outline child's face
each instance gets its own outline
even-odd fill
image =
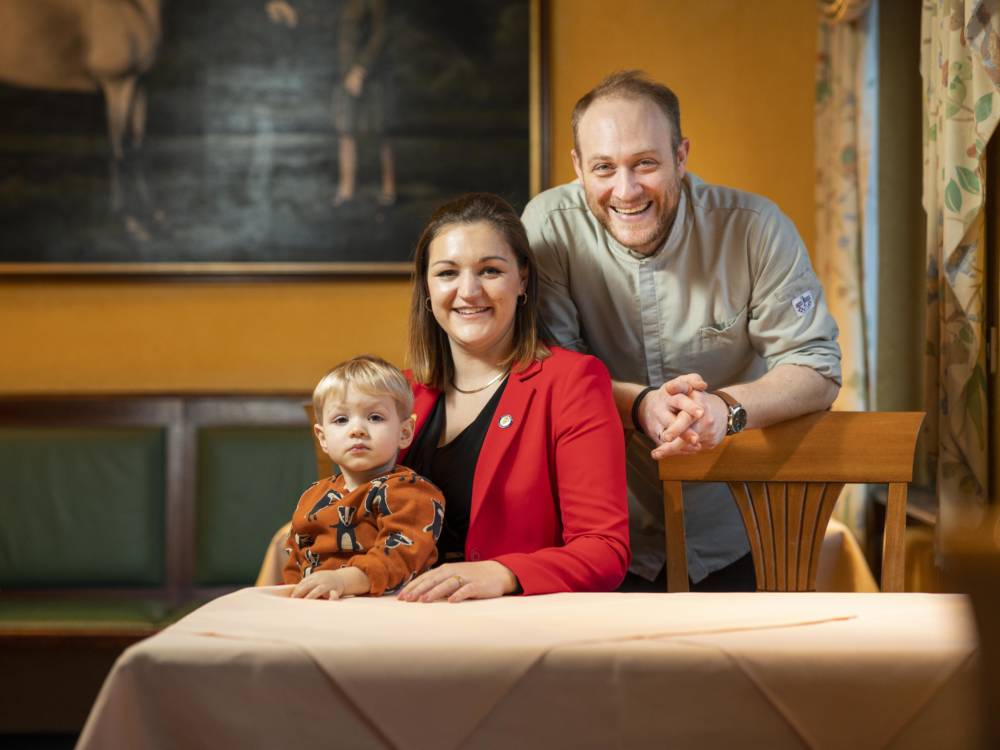
[[[413,434],[413,418],[400,420],[394,400],[389,396],[373,396],[349,386],[344,394],[331,394],[324,403],[321,423],[313,426],[324,452],[341,468],[350,484],[366,481],[391,468],[398,451],[410,444]]]

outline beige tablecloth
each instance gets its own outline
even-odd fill
[[[976,742],[975,639],[968,603],[959,596],[911,594],[567,594],[451,604],[407,604],[391,598],[355,598],[337,602],[288,599],[288,586],[243,590],[212,602],[122,655],[105,684],[81,735],[80,748],[197,747],[488,748],[572,747],[969,748]]]

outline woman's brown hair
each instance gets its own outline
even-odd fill
[[[550,353],[539,332],[538,287],[537,265],[523,225],[514,210],[504,199],[490,193],[470,193],[445,203],[436,210],[421,235],[414,254],[413,285],[410,319],[409,346],[409,361],[416,381],[443,391],[454,376],[454,367],[447,335],[439,325],[428,307],[429,294],[427,279],[430,244],[445,228],[458,224],[487,223],[502,236],[515,256],[519,269],[527,269],[524,302],[518,301],[515,315],[512,351],[501,364],[522,369],[534,361],[546,358]]]

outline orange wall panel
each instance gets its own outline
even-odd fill
[[[410,283],[406,279],[261,282],[67,281],[6,281],[0,284],[0,393],[187,392],[309,392],[324,372],[341,360],[359,353],[375,353],[401,364],[404,356]]]

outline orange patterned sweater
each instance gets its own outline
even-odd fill
[[[365,571],[371,583],[370,596],[394,592],[437,560],[436,542],[440,534],[444,516],[444,497],[436,486],[406,467],[396,466],[392,471],[348,491],[342,476],[331,477],[315,483],[303,493],[293,514],[291,530],[285,548],[288,557],[283,572],[284,583],[296,583],[314,571],[353,566]]]

